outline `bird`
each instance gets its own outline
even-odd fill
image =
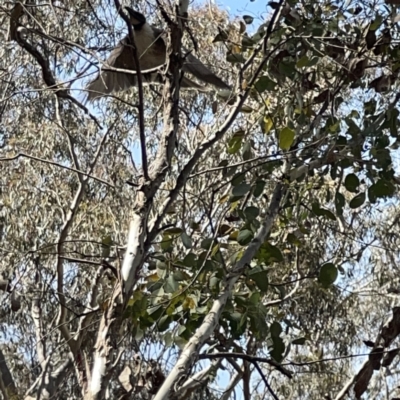
[[[166,64],[166,45],[163,36],[163,31],[155,27],[148,23],[145,16],[129,7],[124,7],[128,14],[129,20],[133,28],[133,35],[141,72],[143,72],[143,83],[161,83],[161,75],[153,70]],[[136,74],[105,70],[99,72],[98,76],[91,82],[87,86],[88,95],[87,100],[91,101],[115,92],[121,92],[133,87],[137,84],[137,76]],[[216,75],[191,53],[187,53],[183,63],[182,70],[191,74],[204,83],[212,85],[219,89],[228,90],[232,88]],[[112,51],[105,64],[114,68],[136,71],[137,69],[133,55],[129,35],[126,35]],[[210,90],[207,86],[199,85],[184,75],[180,84],[182,88],[190,88],[206,92]],[[145,73],[146,70],[152,70],[152,72]]]

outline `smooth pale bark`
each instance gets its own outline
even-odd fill
[[[168,400],[170,392],[174,385],[190,368],[194,363],[204,343],[212,334],[216,328],[227,301],[231,295],[235,284],[251,261],[270,232],[279,211],[281,200],[287,190],[287,186],[279,182],[275,188],[266,217],[257,234],[245,251],[242,257],[231,270],[228,274],[222,286],[223,288],[220,295],[214,302],[213,306],[201,325],[185,347],[180,357],[156,395],[153,400]]]

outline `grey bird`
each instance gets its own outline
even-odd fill
[[[133,30],[134,38],[144,83],[158,83],[162,80],[160,74],[153,70],[157,68],[160,67],[166,63],[166,46],[163,36],[163,31],[147,23],[145,16],[129,7],[126,8]],[[130,73],[126,73],[114,71],[101,71],[97,77],[86,88],[88,92],[88,100],[91,101],[108,94],[126,90],[137,85],[137,75]],[[189,52],[185,57],[182,70],[191,74],[204,83],[212,85],[219,89],[230,90],[230,86],[218,77],[199,60]],[[112,52],[104,64],[116,68],[137,71],[132,51],[129,34],[112,50]],[[196,83],[184,76],[181,81],[181,88],[192,88],[202,91],[208,91],[207,87]],[[146,70],[152,70],[154,72],[145,73]]]

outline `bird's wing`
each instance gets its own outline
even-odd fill
[[[186,57],[183,67],[183,70],[190,73],[200,80],[204,82],[212,85],[220,89],[230,89],[232,88],[221,79],[217,76],[199,60],[193,54],[189,53]],[[188,51],[187,50],[183,48],[184,51]]]
[[[88,92],[88,100],[91,101],[106,94],[109,94],[113,92],[126,90],[137,83],[135,75],[116,71],[102,71],[95,80],[92,81],[86,88]],[[104,64],[104,67],[110,66],[115,68],[131,70],[134,69],[134,61],[125,37],[111,53],[109,57]]]
[[[135,35],[135,43],[137,47],[140,67],[141,71],[152,70],[165,64],[165,58],[166,52],[165,43],[161,35],[162,31],[154,29],[154,33],[147,30],[138,31]],[[133,73],[128,73],[113,71],[102,71],[95,80],[90,83],[87,87],[88,93],[88,100],[91,101],[110,93],[119,91],[123,91],[137,85],[137,76]],[[104,67],[110,66],[116,68],[129,70],[133,72],[137,70],[130,46],[129,38],[125,37],[111,53],[109,57],[104,64]],[[156,82],[161,80],[160,74],[156,72],[142,74],[144,83]],[[143,34],[149,34],[144,39]]]
[[[144,29],[135,33],[135,43],[138,49],[140,68],[142,72],[159,67],[165,64],[166,60],[166,48],[163,31],[149,25],[147,26],[152,30]],[[113,71],[103,71],[86,87],[88,94],[87,100],[92,101],[107,94],[120,91],[124,91],[138,84],[136,74]],[[183,70],[190,73],[203,82],[214,86],[221,89],[232,89],[223,80],[218,77],[199,60],[190,53],[186,56],[183,67]],[[129,43],[129,38],[125,37],[112,52],[104,64],[105,69],[108,66],[120,69],[135,71],[136,67]],[[182,88],[193,88],[203,91],[209,91],[205,87],[197,84],[184,76],[181,83]],[[161,81],[161,75],[156,72],[142,74],[144,83]],[[183,48],[183,51],[187,52],[187,50]],[[140,35],[146,35],[144,38]]]

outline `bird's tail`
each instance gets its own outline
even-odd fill
[[[227,84],[220,78],[217,76],[207,67],[190,52],[186,57],[183,67],[184,71],[186,71],[190,73],[200,80],[204,82],[212,85],[219,89],[231,90],[231,87]]]

